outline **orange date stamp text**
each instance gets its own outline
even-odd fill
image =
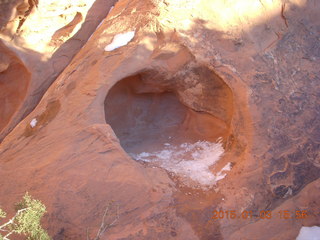
[[[248,211],[246,210],[241,212],[234,210],[213,210],[211,219],[214,220],[231,219],[239,219],[248,220],[252,219],[261,220],[269,220],[277,218],[277,219],[281,219],[285,220],[290,219],[304,219],[308,217],[308,212],[304,210],[298,210],[294,211],[286,210],[273,210],[275,211],[267,210],[263,210],[253,213],[253,211]]]

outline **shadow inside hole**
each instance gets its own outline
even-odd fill
[[[145,151],[149,152],[162,150],[164,145],[178,145],[184,143],[194,143],[198,141],[204,141],[215,142],[219,137],[226,138],[229,132],[227,124],[223,121],[207,113],[194,111],[180,102],[177,94],[173,91],[168,91],[152,86],[148,86],[141,80],[143,75],[139,74],[124,79],[115,84],[109,92],[105,101],[105,115],[106,121],[113,129],[119,139],[122,146],[128,153],[137,154]],[[144,91],[148,88],[148,92]]]
[[[23,63],[15,53],[8,48],[5,44],[0,41],[0,105],[0,132],[4,129],[18,110],[25,98],[30,82],[31,74]]]

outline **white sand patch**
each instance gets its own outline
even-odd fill
[[[35,118],[33,119],[32,120],[30,123],[31,128],[34,128],[37,124],[37,119]]]
[[[297,240],[320,240],[320,227],[316,226],[312,226],[314,227],[301,227],[299,234],[296,239]]]
[[[145,152],[138,154],[132,154],[133,158],[139,161],[153,163],[183,178],[186,178],[198,184],[205,188],[211,187],[226,176],[226,172],[231,170],[231,164],[229,163],[215,175],[210,171],[209,167],[214,165],[223,155],[224,151],[221,142],[215,143],[204,141],[199,141],[193,144],[189,143],[184,143],[178,146],[168,145],[170,144],[164,144],[164,150],[149,153]],[[192,186],[193,184],[185,184]]]
[[[122,33],[118,34],[114,37],[112,42],[108,45],[106,46],[104,50],[107,51],[112,51],[118,48],[126,45],[134,38],[135,32],[136,31],[129,31],[131,32]]]

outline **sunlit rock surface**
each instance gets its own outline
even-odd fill
[[[29,82],[28,86],[20,86],[24,92],[24,101],[13,100],[20,103],[13,107],[11,103],[7,103],[6,109],[1,111],[8,111],[12,113],[10,116],[11,120],[5,124],[0,124],[0,129],[3,129],[0,135],[0,141],[27,115],[30,113],[39,102],[45,92],[52,83],[68,65],[74,57],[84,45],[101,22],[107,15],[116,0],[67,1],[53,0],[48,1],[28,0],[22,0],[10,1],[2,0],[0,3],[0,38],[1,44],[20,57],[20,61],[24,64],[24,68],[32,74],[28,77],[24,75],[20,75],[21,82]]]
[[[116,1],[33,1],[34,7],[27,1],[2,1],[0,60],[0,178],[0,206],[10,211],[11,205],[27,191],[44,202],[48,211],[43,222],[53,239],[85,239],[88,230],[90,238],[98,231],[105,208],[113,200],[119,205],[119,221],[105,232],[102,239],[263,239],[296,239],[302,226],[320,226],[320,187],[319,76],[320,51],[319,38],[319,5],[316,0],[271,1],[267,0],[228,1],[190,0],[121,0],[110,10]],[[210,168],[198,168],[221,178],[217,183],[205,188],[185,184],[191,175],[185,174],[192,162],[204,146],[194,144],[200,141],[208,142],[209,151],[218,150],[208,156]],[[166,162],[141,161],[153,154],[163,156],[179,146],[195,146],[199,148],[192,153],[169,155],[182,157],[175,166],[189,166],[182,171],[173,170],[166,157]],[[134,37],[121,46],[110,51],[104,51],[118,33],[134,32]],[[225,216],[213,220],[215,210],[234,211],[238,214],[234,220]],[[271,211],[271,219],[261,219],[261,213]],[[290,219],[284,219],[283,210],[290,213]],[[25,18],[22,26],[18,16]],[[243,211],[253,217],[243,217]],[[209,158],[215,154],[217,162]],[[214,148],[215,144],[221,144],[221,148]]]

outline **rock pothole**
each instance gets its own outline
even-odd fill
[[[31,78],[31,74],[19,58],[7,47],[0,41],[0,52],[2,53],[0,57],[0,121],[0,132],[8,124],[10,120],[16,112],[23,101],[26,95],[29,84]]]
[[[223,169],[214,175],[209,169],[220,159],[224,152],[223,143],[230,134],[230,107],[232,109],[232,99],[222,99],[224,98],[232,98],[232,92],[226,84],[212,72],[205,69],[206,76],[202,68],[197,68],[185,77],[186,72],[169,80],[158,72],[146,71],[123,79],[114,85],[109,92],[105,101],[105,114],[106,122],[111,126],[125,151],[136,160],[151,163],[163,168],[187,181],[206,187],[211,186],[224,177],[226,171],[230,171],[230,164],[225,165]],[[186,85],[191,83],[195,86],[200,85],[200,93],[198,86],[193,93]],[[213,115],[216,110],[218,116]],[[219,106],[218,110],[212,107]],[[213,95],[210,95],[210,88]]]

